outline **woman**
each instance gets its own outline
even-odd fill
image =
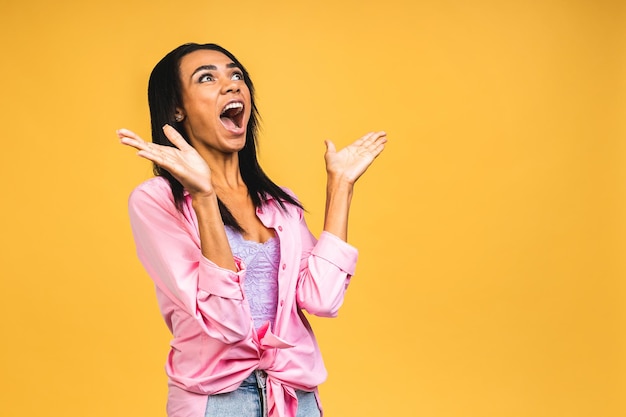
[[[346,242],[349,208],[354,184],[383,149],[387,139],[384,132],[369,133],[339,152],[331,142],[326,140],[327,198],[324,229],[317,241],[305,225],[302,206],[291,192],[274,184],[259,167],[256,154],[257,118],[253,85],[245,68],[230,52],[215,44],[184,44],[166,55],[151,72],[148,90],[153,142],[148,144],[132,131],[122,129],[117,132],[122,144],[138,149],[138,155],[154,162],[156,177],[138,186],[129,197],[129,212],[139,259],[155,283],[160,309],[173,337],[166,367],[169,380],[168,417],[233,416],[272,416],[305,417],[321,415],[317,387],[327,377],[317,343],[302,310],[314,315],[335,317],[355,267],[357,251]]]

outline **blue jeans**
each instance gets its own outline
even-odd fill
[[[266,375],[264,371],[256,370],[249,377],[244,380],[239,388],[232,392],[214,395],[209,396],[205,413],[205,417],[267,417]],[[298,390],[296,390],[298,401],[297,417],[320,417],[320,413],[314,393]]]

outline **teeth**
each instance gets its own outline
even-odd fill
[[[223,109],[222,114],[231,109],[243,109],[243,104],[238,102],[234,102],[229,104]]]

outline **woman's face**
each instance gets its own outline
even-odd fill
[[[180,71],[183,107],[177,109],[177,114],[181,113],[184,117],[183,123],[191,143],[201,153],[202,149],[226,153],[238,152],[245,145],[247,125],[251,114],[251,101],[250,92],[243,78],[243,73],[230,58],[220,52],[211,50],[198,50],[184,56],[180,62]]]

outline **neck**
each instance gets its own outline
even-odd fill
[[[242,178],[239,167],[239,158],[236,152],[232,153],[210,152],[205,151],[200,154],[207,163],[211,172],[211,181],[214,187],[225,190],[232,189],[237,189],[245,185]]]

